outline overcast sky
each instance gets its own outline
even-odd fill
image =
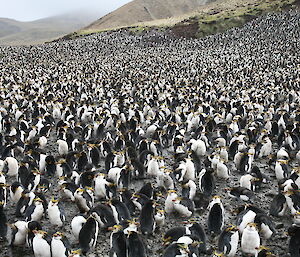
[[[10,18],[15,19],[21,21],[29,21],[61,14],[74,12],[79,10],[89,12],[87,11],[98,12],[99,10],[99,14],[104,14],[116,9],[126,3],[131,1],[129,0],[0,0],[0,17],[6,18]]]

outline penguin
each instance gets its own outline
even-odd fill
[[[35,236],[34,231],[37,231],[42,230],[42,227],[40,223],[36,221],[31,221],[26,224],[26,244],[32,251],[32,247],[33,239]]]
[[[112,232],[110,236],[110,257],[127,257],[127,251],[126,238],[121,225],[114,225],[112,229]]]
[[[74,184],[75,183],[65,182],[63,179],[60,185],[60,189],[61,197],[64,198],[65,198],[73,202],[75,202],[75,193],[79,188],[80,187]]]
[[[256,182],[260,181],[260,179],[251,175],[252,174],[245,174],[247,175],[243,175],[240,179],[240,187],[243,187],[249,190],[254,191],[256,190]]]
[[[287,205],[285,196],[281,193],[280,193],[276,195],[275,195],[270,205],[270,209],[269,211],[270,215],[277,217],[281,217],[284,216],[287,208]]]
[[[82,227],[86,222],[87,221],[85,217],[81,215],[80,215],[73,217],[73,218],[71,222],[71,227],[72,233],[74,236],[77,242],[79,239],[79,235],[80,231],[82,228]]]
[[[103,199],[108,200],[113,198],[116,194],[116,189],[114,184],[106,180],[106,175],[102,173],[99,173],[95,175],[94,179],[95,187],[94,185],[95,193],[95,197],[98,199]]]
[[[39,184],[41,179],[41,173],[37,170],[39,169],[35,169],[30,172],[26,179],[24,186],[27,190],[32,191],[34,192]]]
[[[300,193],[294,190],[288,190],[284,192],[283,193],[285,197],[288,208],[290,209],[291,215],[295,215],[296,212],[300,211]]]
[[[245,254],[250,254],[256,256],[257,256],[261,240],[259,235],[257,225],[254,223],[248,223],[242,233],[241,242],[241,251]]]
[[[207,222],[208,226],[208,231],[214,235],[216,234],[220,234],[223,228],[224,224],[224,222],[225,214],[223,205],[219,196],[214,196],[208,207],[209,211]]]
[[[188,198],[186,197],[178,197],[173,200],[174,211],[175,210],[180,216],[185,217],[191,217],[194,211],[194,202]]]
[[[23,221],[18,221],[12,224],[8,224],[7,237],[8,244],[11,246],[21,246],[25,245],[28,228],[27,222]]]
[[[131,218],[130,213],[127,207],[124,203],[117,199],[113,199],[109,201],[108,200],[107,204],[112,210],[115,220],[117,223],[118,224],[122,223],[123,221],[130,220]]]
[[[4,241],[6,239],[8,227],[7,229],[7,217],[5,212],[4,211],[4,201],[0,201],[0,241]]]
[[[140,228],[142,234],[146,235],[150,235],[154,233],[156,227],[155,216],[155,207],[156,203],[152,200],[146,202],[142,208],[139,218]]]
[[[164,252],[162,256],[165,257],[178,257],[176,256],[184,257],[188,257],[189,255],[189,250],[187,245],[178,243],[174,243],[170,245],[164,250]]]
[[[15,177],[17,180],[18,176],[19,166],[17,159],[16,159],[13,157],[6,157],[5,161],[4,161],[7,166],[7,176],[11,177]]]
[[[0,203],[1,201],[4,208],[5,208],[7,204],[7,185],[2,183],[0,183]]]
[[[218,250],[223,253],[227,255],[226,256],[230,257],[234,257],[236,255],[238,248],[239,237],[239,233],[238,228],[232,225],[224,229],[221,233],[218,240]]]
[[[198,245],[202,242],[199,242],[197,237],[193,235],[186,235],[181,237],[177,240],[176,244],[180,244],[184,245],[187,249],[189,256],[199,256],[199,250]]]
[[[39,198],[35,198],[34,200],[33,198],[33,203],[27,208],[24,215],[25,221],[40,221],[42,218],[44,214],[45,210],[43,204],[43,200]]]
[[[266,239],[270,239],[275,232],[274,224],[273,223],[271,218],[267,215],[263,213],[258,213],[255,218],[254,221],[255,224],[257,224],[258,229],[261,236]]]
[[[247,204],[238,208],[237,212],[238,212],[237,218],[236,220],[236,224],[241,234],[242,233],[243,233],[244,228],[246,227],[248,223],[254,223],[255,218],[257,214],[262,213],[264,214],[264,211],[252,205]]]
[[[225,161],[221,159],[217,162],[216,169],[216,175],[218,178],[227,179],[225,180],[229,179],[229,177],[230,173],[228,168],[224,162]]]
[[[205,195],[210,196],[215,188],[215,179],[213,174],[214,170],[211,168],[207,168],[209,169],[202,169],[199,175],[199,186],[200,192],[204,194]]]
[[[300,211],[297,211],[293,216],[293,224],[300,225]]]
[[[145,246],[141,238],[137,232],[133,231],[128,231],[127,240],[127,256],[134,257],[146,257],[147,255]]]
[[[289,241],[288,250],[289,248],[289,253],[291,257],[299,257],[300,255],[300,226],[295,224],[294,224],[290,227],[289,228],[287,234],[290,236]]]
[[[288,178],[288,177],[290,174],[289,169],[287,164],[287,160],[277,160],[276,163],[275,168],[275,172],[276,178],[278,181],[283,179]]]
[[[58,227],[62,227],[66,219],[64,212],[64,210],[58,200],[53,197],[49,202],[47,210],[48,217],[50,221],[51,224]]]
[[[63,233],[59,232],[54,233],[51,240],[51,249],[52,257],[69,257],[70,253],[71,255],[70,248],[71,248],[70,244],[68,240]]]
[[[164,209],[167,214],[171,214],[174,210],[174,202],[176,201],[174,201],[178,196],[175,190],[169,190],[167,196],[166,200],[165,201],[165,209]]]
[[[106,230],[114,226],[117,222],[115,219],[115,216],[112,209],[106,204],[99,204],[97,205],[91,209],[89,213],[94,215],[96,218],[99,224],[99,226],[105,230]]]
[[[32,245],[33,252],[35,257],[51,257],[51,239],[47,233],[47,232],[41,230],[35,231],[37,230],[33,231],[35,236],[34,236],[33,240]]]
[[[84,223],[79,233],[79,244],[81,251],[83,255],[86,255],[88,251],[94,250],[95,246],[96,246],[99,229],[99,225],[94,215],[92,213],[87,219],[86,223]]]
[[[58,141],[57,139],[58,148],[58,152],[60,156],[64,156],[68,154],[68,150],[69,148],[67,142],[61,139],[59,139]]]
[[[240,199],[244,201],[248,201],[252,198],[254,197],[254,193],[250,190],[246,188],[242,187],[234,187],[232,188],[225,188],[225,191],[228,191],[228,194],[230,197]]]
[[[89,193],[88,195],[88,193],[87,190],[82,188],[78,188],[75,192],[74,194],[75,202],[78,208],[81,213],[85,213],[89,211],[93,206],[93,200]]]
[[[185,197],[190,198],[188,199],[193,200],[196,194],[197,187],[195,182],[191,180],[187,181],[183,181],[181,185],[182,189],[182,196]]]
[[[161,228],[165,225],[165,211],[163,210],[157,209],[154,217],[155,221],[155,227],[157,230]]]
[[[151,199],[153,196],[153,184],[149,182],[144,185],[143,186],[139,191],[138,193],[141,194],[148,196],[147,197]]]

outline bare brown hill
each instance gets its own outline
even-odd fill
[[[141,22],[150,21],[178,16],[188,13],[196,9],[200,6],[202,6],[214,0],[135,0],[104,16],[82,30],[86,32],[91,31],[98,31],[127,26]]]

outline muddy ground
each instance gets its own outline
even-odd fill
[[[273,169],[267,164],[267,160],[255,160],[253,165],[257,165],[260,169],[269,179],[268,183],[262,185],[262,188],[255,192],[255,197],[250,201],[255,205],[263,209],[268,213],[270,204],[274,196],[277,192],[277,183]],[[230,161],[228,165],[231,172],[231,179],[226,182],[221,179],[216,179],[216,187],[214,194],[220,195],[226,212],[225,225],[236,223],[236,215],[231,210],[244,203],[228,196],[223,188],[239,185],[240,176],[235,170],[233,162]],[[292,223],[292,218],[288,214],[286,217],[280,218],[271,217],[276,227],[276,234],[272,238],[267,241],[263,241],[263,245],[267,246],[276,256],[287,257],[288,243],[288,238],[284,233]],[[143,239],[148,248],[148,257],[154,257],[162,256],[163,247],[161,237],[169,229],[178,225],[182,222],[182,218],[173,214],[166,217],[166,225],[158,232],[153,236],[147,238],[143,236]],[[60,231],[65,233],[71,244],[74,249],[78,249],[78,245],[75,240],[71,232],[71,228],[70,224],[73,217],[79,213],[75,203],[64,201],[63,205],[65,209],[66,217],[66,222],[64,228]],[[29,257],[34,255],[27,247],[9,247],[6,242],[0,242],[0,257]],[[110,232],[100,231],[95,252],[89,254],[88,256],[109,256],[109,240]],[[51,200],[51,196],[59,196],[57,185],[57,178],[51,178],[52,186],[46,194],[47,200]],[[15,210],[15,205],[10,200],[6,209],[6,213],[10,223],[14,222],[17,220],[14,214]],[[57,154],[56,136],[53,134],[48,143],[47,154]],[[44,230],[51,234],[56,232],[56,228],[51,225],[45,216],[41,222]],[[164,156],[166,160],[167,168],[171,168],[173,164],[170,149],[164,151]],[[131,187],[134,190],[140,189],[144,183],[152,179],[141,181],[133,180]],[[214,249],[217,245],[217,238],[212,238],[207,234],[208,248]],[[206,223],[208,211],[200,216],[201,224],[207,232],[207,227]],[[104,170],[104,159],[102,160],[100,172]],[[8,179],[8,185],[14,181]],[[242,256],[239,250],[237,256]],[[196,212],[193,216],[199,216]],[[212,256],[210,254],[201,256]]]

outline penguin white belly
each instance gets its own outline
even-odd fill
[[[52,207],[48,207],[48,216],[51,224],[54,225],[61,227],[63,226],[63,223],[61,219],[60,211],[58,207],[59,206],[50,206]]]
[[[44,210],[43,205],[39,205],[37,206],[36,206],[33,213],[32,214],[30,222],[31,221],[40,221],[42,219],[44,212]]]
[[[221,178],[228,179],[229,177],[228,169],[226,165],[220,162],[217,165],[217,177]]]
[[[229,257],[234,257],[236,254],[238,246],[239,240],[239,233],[237,230],[231,237],[231,249],[229,253],[226,255]]]
[[[113,168],[111,168],[108,173],[108,179],[112,180],[115,184],[118,184],[118,182],[120,178],[121,169],[117,167]]]
[[[66,256],[65,252],[66,250],[66,248],[61,240],[52,239],[51,242],[51,247],[52,257],[64,257]]]
[[[86,219],[82,216],[76,216],[78,217],[74,217],[71,222],[71,226],[72,232],[74,236],[76,239],[77,240],[79,239],[79,235],[80,231],[81,230],[83,225],[86,223]]]
[[[247,229],[245,229],[242,235],[241,244],[242,252],[246,253],[247,254],[251,254],[255,256],[257,256],[257,252],[260,245],[260,239],[259,235],[257,231],[250,231]]]
[[[50,246],[47,242],[47,241],[41,238],[37,238],[37,236],[35,236],[33,240],[33,245],[34,256],[37,257],[51,257],[51,251]]]
[[[267,225],[263,223],[261,225],[261,235],[266,239],[272,238],[271,237],[273,233],[273,232],[268,225]]]
[[[22,195],[22,193],[24,190],[20,187],[18,187],[14,193],[10,191],[10,196],[12,201],[16,203],[18,202]]]

